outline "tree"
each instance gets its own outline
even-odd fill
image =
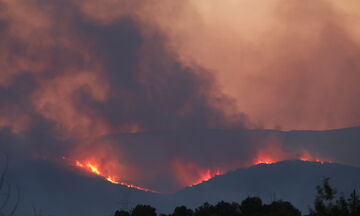
[[[235,203],[230,203],[232,204],[222,201],[216,205],[214,206],[214,210],[217,216],[240,216],[240,208],[239,204]]]
[[[131,216],[154,216],[158,215],[156,213],[156,209],[152,207],[149,205],[137,205],[131,212]]]
[[[1,195],[4,195],[4,199],[0,201],[0,215],[3,216],[13,216],[15,213],[18,207],[20,199],[20,193],[16,186],[14,187],[6,180],[6,176],[8,169],[8,157],[9,156],[5,155],[4,160],[4,164],[3,169],[0,173],[0,191]],[[15,188],[16,190],[17,195],[16,197],[12,197],[13,191],[11,191]],[[15,200],[15,203],[12,204],[10,200]],[[4,209],[8,209],[7,211]]]
[[[351,194],[349,199],[348,200],[348,204],[349,212],[351,216],[356,216],[360,215],[360,202],[359,197],[356,192],[356,190],[354,190]]]
[[[301,212],[293,206],[290,202],[282,201],[275,201],[270,204],[265,206],[264,207],[264,212],[266,212],[266,215],[271,216],[301,216]]]
[[[126,211],[122,210],[118,211],[116,211],[114,216],[130,216],[130,213]]]
[[[333,215],[346,216],[350,216],[349,210],[348,208],[348,204],[346,200],[343,195],[341,195],[334,206],[333,205],[331,210],[330,208],[330,214]]]
[[[317,194],[314,203],[314,209],[310,209],[310,216],[330,216],[332,211],[334,211],[333,199],[334,199],[337,192],[336,189],[331,186],[329,182],[329,178],[324,178],[322,184],[323,185],[317,185],[316,190],[317,190]]]
[[[322,185],[318,185],[317,188],[317,195],[320,200],[331,203],[331,201],[335,198],[337,191],[336,189],[331,186],[329,182],[329,178],[327,177],[323,179]]]
[[[187,208],[188,207],[182,206],[178,206],[180,207],[176,207],[174,210],[174,214],[173,212],[172,216],[192,216],[194,214],[192,210]]]
[[[214,215],[214,206],[206,202],[207,203],[205,203],[201,206],[196,209],[194,215],[197,216],[210,216]]]
[[[351,193],[349,198],[347,199],[342,195],[335,201],[336,195],[336,191],[329,183],[329,178],[325,178],[321,186],[317,186],[317,195],[314,204],[314,209],[310,209],[310,213],[309,216],[360,216],[360,201],[358,196],[355,190]]]
[[[243,215],[250,216],[258,216],[262,214],[263,206],[261,199],[257,197],[249,197],[244,200],[243,200],[241,204],[240,209]]]

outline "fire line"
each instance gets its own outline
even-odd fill
[[[132,188],[148,192],[158,193],[157,191],[146,188],[139,186],[120,181],[117,177],[103,174],[103,173],[99,167],[99,166],[92,162],[87,161],[83,162],[78,160],[73,160],[66,157],[62,157],[63,161],[64,160],[70,161],[72,165],[95,175],[103,178],[107,181],[113,184],[116,184],[125,186],[129,188]]]

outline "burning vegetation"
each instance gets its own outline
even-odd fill
[[[144,191],[157,193],[157,191],[146,188],[139,186],[127,183],[120,180],[120,177],[115,174],[110,174],[106,172],[104,168],[95,161],[86,161],[72,160],[68,158],[64,157],[63,158],[63,159],[69,161],[71,165],[81,169],[82,170],[95,175],[103,178],[109,182],[113,184],[116,184],[125,186],[131,188],[133,188]]]
[[[174,174],[179,183],[184,187],[191,187],[202,183],[208,181],[216,176],[224,174],[231,170],[220,169],[216,168],[202,168],[202,167],[190,162],[186,162],[178,160],[174,160],[172,164]],[[121,180],[121,176],[114,166],[106,167],[106,163],[103,164],[94,159],[82,160],[70,159],[66,157],[62,159],[68,161],[70,165],[87,172],[97,176],[101,177],[105,180],[111,183],[125,186],[131,188],[133,188],[144,191],[158,193],[158,191],[148,188],[129,183],[125,181]],[[303,151],[300,156],[291,158],[291,157],[280,158],[270,154],[265,154],[263,150],[261,153],[257,155],[253,161],[249,166],[261,164],[272,164],[278,162],[282,160],[291,160],[312,161],[321,163],[332,162],[329,160],[321,159],[313,156],[307,151]]]

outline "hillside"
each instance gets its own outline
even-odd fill
[[[219,200],[240,202],[248,196],[256,196],[262,198],[264,202],[270,202],[279,199],[289,201],[302,211],[306,211],[312,203],[316,193],[315,187],[322,181],[323,177],[330,177],[332,183],[340,192],[348,193],[355,189],[360,190],[360,168],[333,163],[325,163],[297,161],[284,161],[274,164],[260,164],[249,168],[239,169],[222,176],[218,176],[207,182],[181,191],[175,194],[175,198],[178,202],[193,207],[198,206],[206,201],[211,202],[218,202]]]
[[[184,143],[184,151],[191,151],[191,146],[198,145],[192,154],[197,154],[200,161],[205,157],[214,157],[212,162],[220,162],[227,157],[241,157],[242,155],[237,146],[247,142],[249,137],[254,137],[261,141],[274,134],[287,147],[293,147],[304,146],[312,151],[333,159],[334,163],[319,163],[299,161],[285,161],[269,165],[263,164],[245,168],[236,169],[196,186],[180,190],[176,193],[164,194],[145,192],[118,185],[114,185],[100,178],[50,159],[34,159],[25,151],[20,151],[15,145],[26,146],[26,140],[19,140],[0,135],[0,141],[5,144],[1,146],[1,150],[7,152],[10,158],[9,181],[19,186],[22,196],[21,209],[24,214],[32,211],[33,207],[44,210],[44,212],[53,215],[85,215],[89,216],[102,215],[111,215],[116,209],[130,207],[138,203],[154,205],[161,212],[170,212],[176,205],[184,204],[190,207],[195,207],[206,201],[215,202],[222,200],[239,202],[247,196],[259,196],[266,202],[278,199],[288,200],[301,210],[306,211],[313,201],[316,184],[320,183],[322,178],[326,176],[331,178],[331,182],[341,191],[346,193],[355,188],[360,189],[360,162],[359,158],[360,128],[351,128],[327,131],[292,131],[286,132],[270,130],[211,130],[139,133],[135,134],[121,134],[103,138],[114,140],[118,139],[135,149],[142,145],[150,144],[154,147],[147,154],[152,154],[160,151],[163,143],[170,143],[175,142]],[[196,151],[202,148],[207,148],[208,155]],[[335,146],[342,146],[341,150]],[[162,184],[157,185],[160,189]],[[221,156],[215,158],[216,154]],[[219,142],[221,147],[219,152]]]

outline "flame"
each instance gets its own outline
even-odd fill
[[[194,186],[200,184],[204,182],[208,181],[216,176],[223,174],[220,170],[212,171],[209,169],[208,169],[203,173],[201,173],[199,178],[195,182],[188,186],[191,186],[189,187]]]
[[[252,160],[252,164],[249,165],[253,166],[251,165],[266,164],[272,164],[280,161],[286,159],[282,156],[284,155],[283,153],[280,157],[277,153],[278,152],[274,152],[267,150],[260,150],[257,154],[255,158]]]
[[[325,159],[320,159],[319,157],[315,157],[312,155],[307,151],[303,151],[300,157],[299,156],[299,160],[305,161],[309,161],[318,162],[322,164],[325,163],[330,163],[333,161]]]
[[[172,160],[172,171],[177,180],[178,185],[182,187],[191,187],[202,183],[208,181],[216,176],[221,175],[230,170],[226,168],[218,169],[218,167],[205,167],[193,162],[177,158]],[[119,178],[123,175],[119,173],[128,173],[128,171],[118,171],[123,169],[113,162],[114,161],[109,162],[107,157],[106,162],[98,158],[89,157],[85,160],[75,160],[62,157],[71,162],[71,165],[103,178],[105,180],[113,184],[123,185],[127,187],[145,191],[158,193],[157,191],[139,186],[128,183],[130,181]],[[272,145],[269,147],[259,149],[249,163],[239,165],[239,167],[247,167],[259,164],[271,164],[286,160],[296,160],[317,162],[322,164],[330,161],[316,155],[305,150],[298,150],[291,152],[287,152],[280,146],[276,145]]]
[[[255,165],[260,164],[272,164],[276,162],[278,162],[269,158],[266,159],[256,159],[255,164]]]
[[[202,167],[195,163],[188,161],[181,160],[177,158],[172,161],[172,167],[175,175],[179,183],[184,187],[189,187],[197,185],[202,183],[208,181],[218,175],[224,174],[224,170],[222,170],[214,168],[206,168]]]
[[[158,192],[147,188],[146,188],[138,186],[124,182],[120,181],[120,179],[114,175],[108,175],[104,174],[104,173],[98,164],[99,163],[97,163],[93,161],[86,161],[74,160],[64,157],[62,157],[63,159],[71,162],[73,166],[80,168],[90,173],[94,174],[103,178],[109,182],[113,184],[116,184],[125,186],[129,188],[132,188],[144,191],[157,193]]]
[[[89,162],[87,162],[84,164],[79,161],[74,162],[77,164],[74,164],[78,167],[87,169],[89,171],[96,174],[97,175],[101,175],[101,173],[97,167]]]
[[[289,160],[293,160],[310,161],[317,162],[321,163],[330,162],[330,161],[318,156],[313,153],[311,153],[307,150],[303,149],[290,150],[285,147],[281,138],[275,135],[270,135],[267,139],[263,146],[257,150],[254,158],[250,164],[250,166],[260,164],[272,164],[280,161]]]
[[[303,150],[298,156],[294,155],[287,155],[283,154],[280,158],[278,154],[274,154],[270,151],[259,151],[259,152],[253,161],[254,162],[250,165],[265,164],[271,164],[284,160],[295,160],[308,161],[322,163],[320,164],[326,163],[330,163],[333,161],[315,156],[307,151]]]

